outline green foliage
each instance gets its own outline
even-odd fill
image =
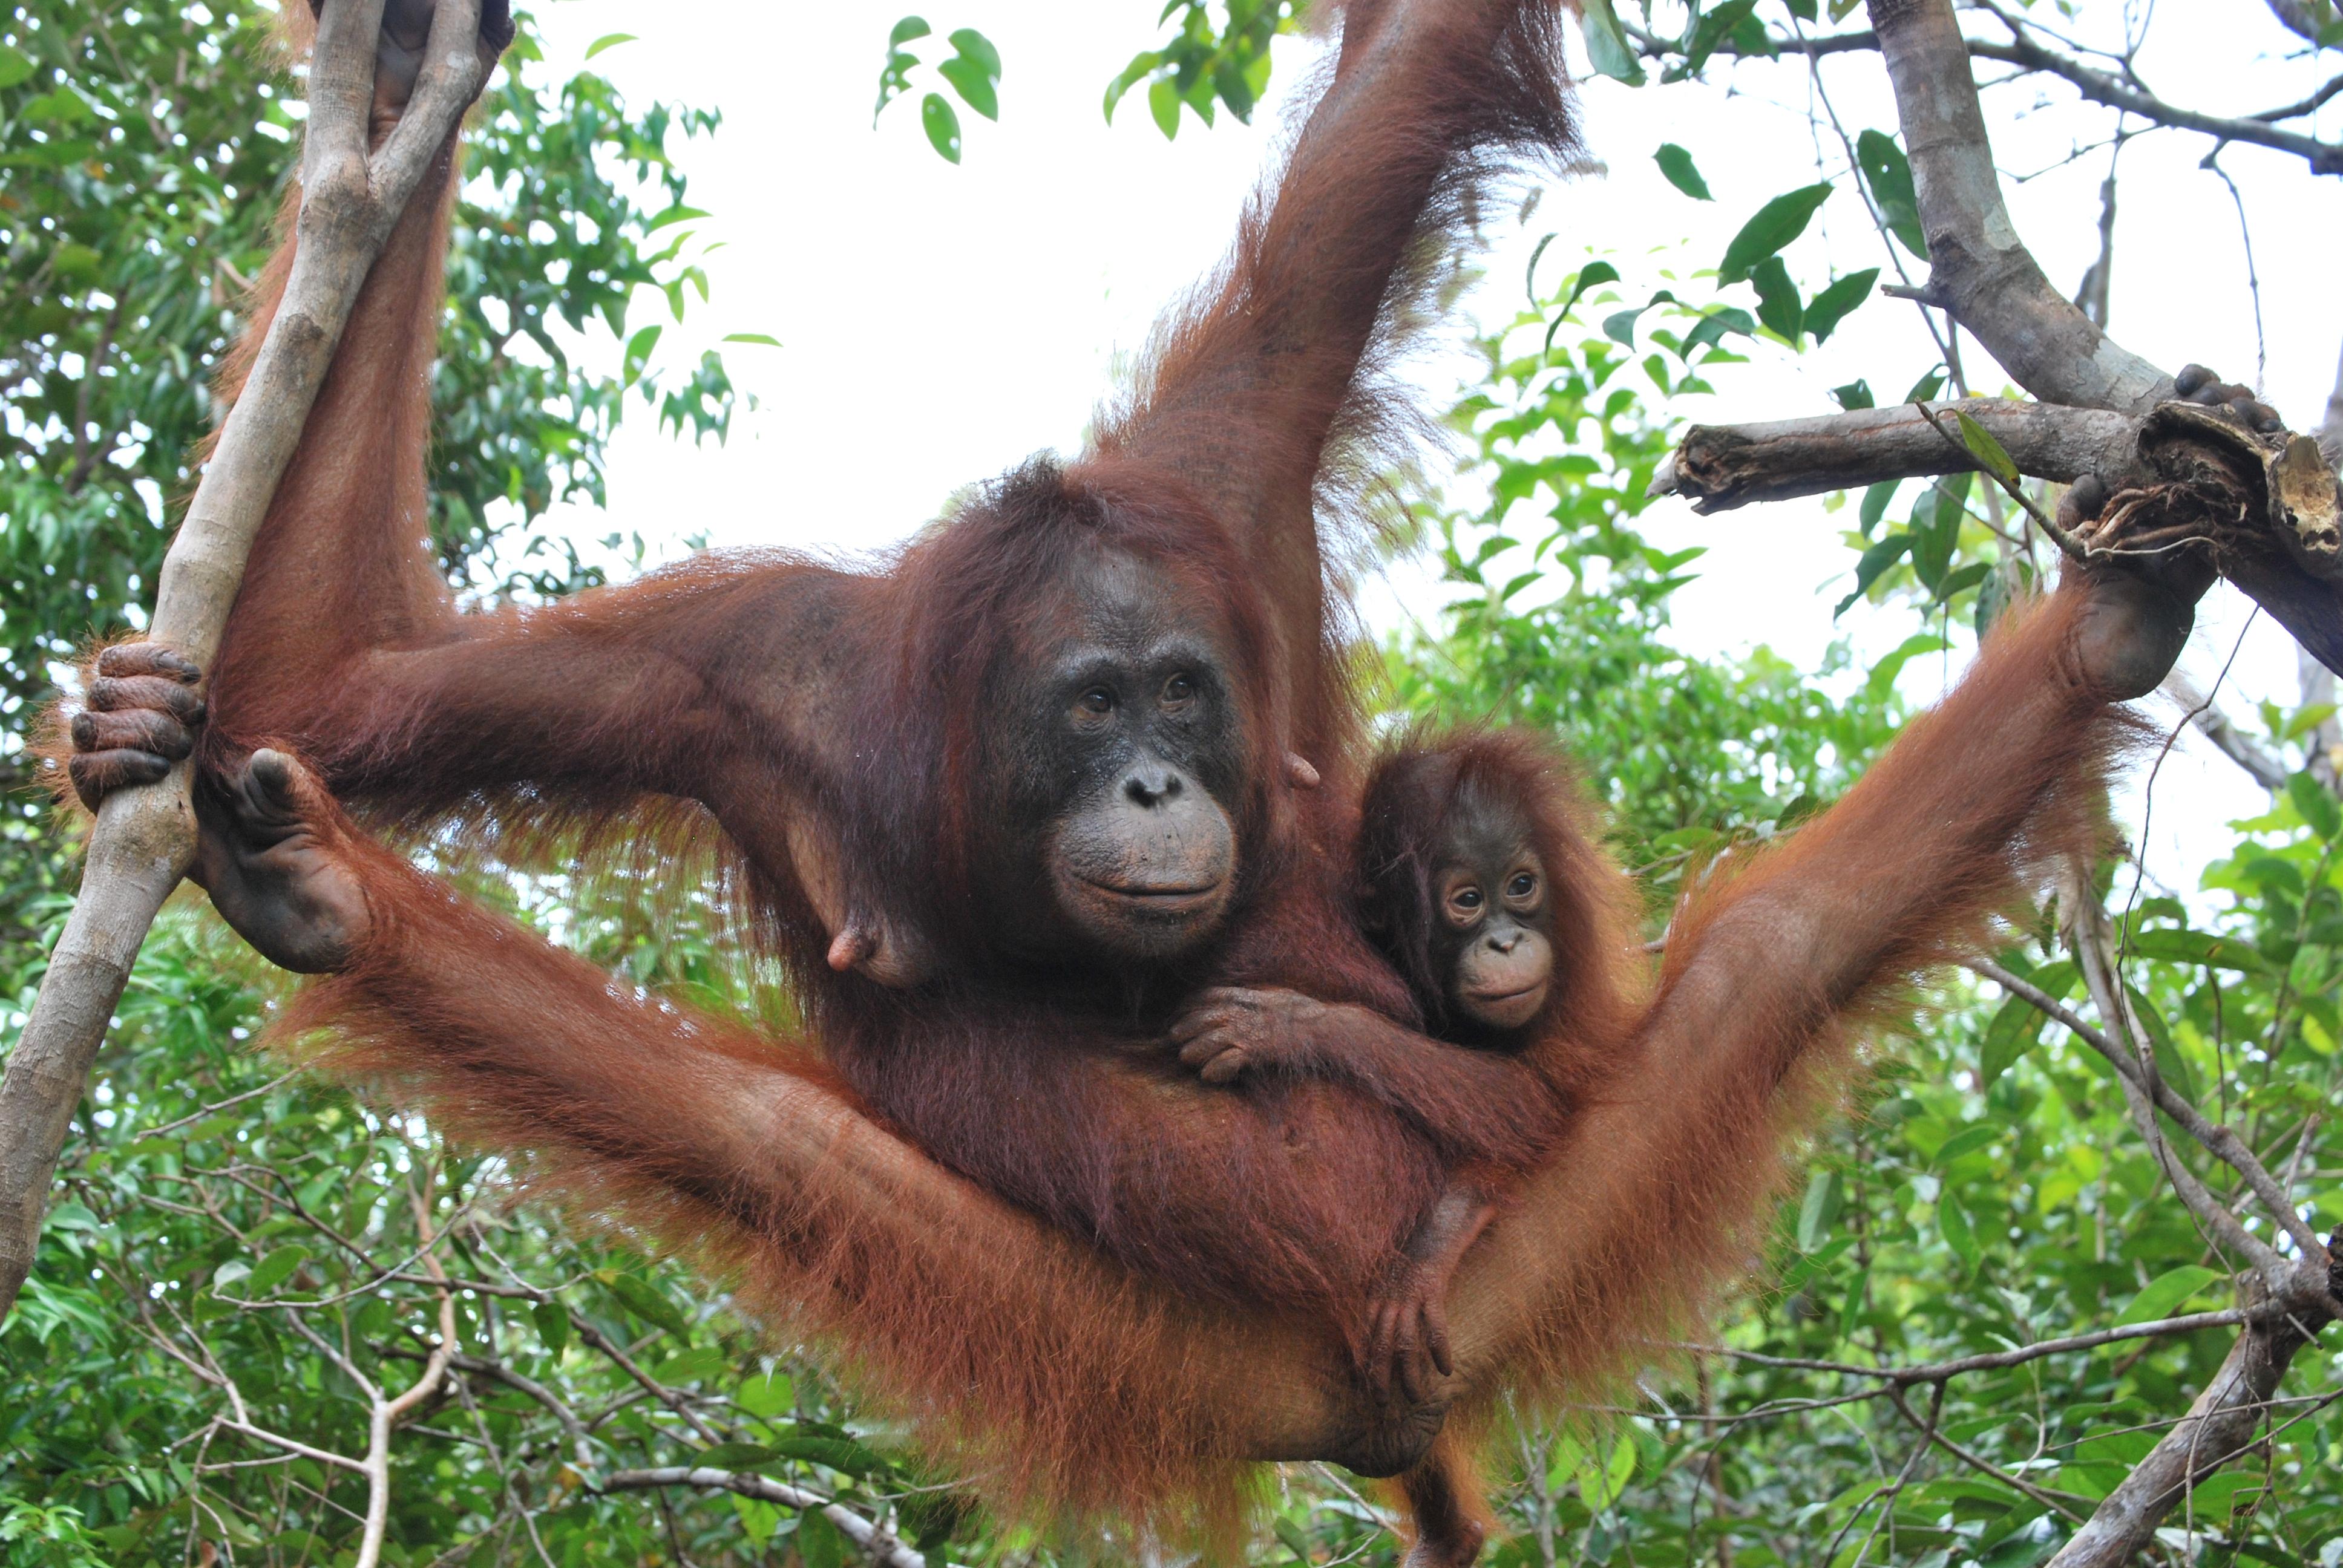
[[[955,53],[937,65],[934,70],[968,106],[988,120],[999,119],[998,86],[1003,65],[998,50],[981,32],[961,27],[948,36]],[[905,45],[931,35],[930,25],[919,15],[906,15],[890,29],[873,116],[873,126],[890,103],[910,89],[910,73],[920,62]],[[920,111],[923,131],[937,154],[955,165],[960,161],[963,146],[958,111],[939,93],[930,91],[921,95]]]
[[[1183,108],[1212,126],[1218,105],[1224,105],[1240,122],[1249,123],[1252,110],[1265,91],[1272,69],[1271,40],[1295,26],[1303,9],[1302,0],[1228,0],[1217,8],[1205,0],[1168,0],[1161,20],[1170,26],[1171,37],[1156,48],[1138,53],[1107,87],[1102,106],[1110,122],[1121,100],[1135,86],[1146,82],[1150,113],[1166,139],[1176,137]]]

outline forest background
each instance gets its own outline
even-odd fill
[[[857,5],[779,48],[725,34],[723,8],[673,32],[592,0],[528,18],[474,133],[437,385],[434,531],[452,577],[480,597],[545,595],[639,570],[702,541],[883,546],[973,479],[1045,441],[1066,445],[1154,305],[1210,261],[1313,49],[1282,5],[1109,8],[1022,24],[935,10],[927,34]],[[366,1455],[370,1403],[410,1378],[441,1326],[427,1261],[458,1275],[459,1377],[394,1440],[390,1563],[845,1563],[876,1520],[937,1560],[980,1564],[1128,1553],[1000,1532],[809,1362],[769,1347],[687,1275],[505,1205],[500,1171],[244,1050],[283,982],[184,897],[151,939],[67,1153],[35,1281],[0,1334],[0,1563],[348,1562],[365,1483],[322,1455]],[[1479,352],[1418,369],[1451,412],[1451,453],[1398,481],[1413,540],[1366,607],[1387,651],[1390,709],[1541,724],[1579,756],[1655,914],[1720,851],[1783,830],[1845,787],[2047,554],[1991,486],[1953,481],[1696,520],[1643,494],[1683,426],[2003,385],[1983,351],[1875,286],[1926,273],[1875,55],[1803,59],[1791,41],[1859,25],[1807,0],[1734,0],[1691,14],[1664,1],[1647,12],[1591,7],[1589,118],[1613,170],[1484,216],[1492,253],[1455,280]],[[2237,1179],[2167,1124],[2151,1144],[2078,1029],[1972,975],[1887,1039],[1851,1118],[1825,1136],[1718,1347],[1635,1406],[1519,1433],[1503,1454],[1504,1563],[2041,1563],[2177,1418],[2234,1341],[2232,1270],[2158,1165],[2171,1158],[2228,1200]],[[32,787],[24,735],[81,638],[139,622],[236,317],[298,136],[298,88],[273,63],[262,5],[32,3],[0,27],[0,1043],[20,1025],[78,870]],[[2117,809],[2143,854],[2100,869],[2129,1000],[2166,1078],[2258,1150],[2323,1231],[2343,1219],[2343,1142],[2334,1134],[2343,910],[2333,693],[2232,595],[2211,604],[2189,666],[2222,743],[2188,736]],[[2074,82],[1981,59],[2016,79],[1986,100],[2027,239],[2135,348],[2211,361],[2315,429],[2343,330],[2331,277],[2338,202],[2313,154],[2207,136],[2079,98]],[[2176,60],[2190,106],[2227,115],[2309,103],[2287,128],[2336,140],[2334,12],[2280,5],[1981,8],[1970,28],[2127,74]],[[2343,1563],[2343,1359],[2314,1344],[2268,1409],[2264,1440],[2182,1501],[2158,1549],[2175,1561]],[[720,1006],[761,1005],[709,922],[650,925],[620,892],[488,872],[476,884],[639,983]],[[1385,1513],[1337,1472],[1285,1471],[1258,1561],[1395,1561]],[[2047,925],[1999,960],[2085,1030],[2107,1025]],[[2193,1312],[2204,1326],[1932,1377],[1874,1376]],[[789,145],[739,145],[768,106],[731,88],[745,59],[820,129]],[[846,409],[873,461],[814,460],[820,403]],[[733,160],[809,171],[760,210],[725,183]],[[841,193],[878,156],[888,176],[879,209]],[[721,1491],[683,1483],[695,1465],[766,1482]]]

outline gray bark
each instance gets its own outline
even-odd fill
[[[433,18],[424,66],[404,119],[370,159],[367,146],[376,45],[384,0],[328,0],[321,18],[309,80],[309,115],[301,170],[300,244],[281,307],[219,438],[163,568],[149,636],[207,666],[216,652],[253,539],[306,422],[361,283],[426,167],[475,96],[484,75],[478,51],[478,0],[442,0]],[[153,918],[191,862],[196,833],[184,761],[161,782],[109,795],[91,832],[82,890],[53,955],[37,999],[0,1081],[0,1319],[11,1309],[33,1264],[55,1168],[108,1023]]]
[[[2143,414],[2174,394],[2171,380],[2159,368],[2117,345],[2052,285],[2015,230],[2003,200],[1964,37],[1949,0],[1869,0],[1868,9],[1893,85],[1930,256],[1933,289],[2025,390],[2046,402]]]

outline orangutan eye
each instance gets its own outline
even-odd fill
[[[1116,705],[1113,693],[1101,687],[1085,690],[1077,699],[1077,705],[1085,713],[1094,716],[1101,716],[1111,713]]]
[[[1534,895],[1537,889],[1537,879],[1534,873],[1523,871],[1516,874],[1509,882],[1506,890],[1509,897],[1515,899],[1526,899]]]
[[[1163,688],[1162,699],[1166,706],[1183,705],[1192,700],[1196,693],[1196,684],[1192,675],[1182,672],[1172,676]]]
[[[1477,887],[1466,887],[1458,890],[1452,897],[1452,904],[1460,910],[1470,911],[1478,910],[1483,904],[1483,894]]]

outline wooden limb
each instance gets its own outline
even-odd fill
[[[1976,470],[1980,465],[1931,426],[1919,406],[1907,404],[1830,416],[1735,426],[1693,426],[1654,474],[1648,493],[1683,495],[1704,515],[1756,503],[1861,487],[1885,480]],[[2022,473],[2067,483],[2086,473],[2120,477],[2137,465],[2137,421],[2103,410],[1994,398],[1967,398],[1928,405],[1939,416],[1966,413],[1996,437]]]
[[[480,0],[441,0],[434,15],[424,66],[404,120],[371,159],[367,152],[376,43],[385,0],[327,0],[313,52],[298,249],[283,300],[242,394],[229,413],[162,572],[149,636],[207,666],[218,648],[254,537],[301,433],[360,286],[405,204],[486,77],[477,44]],[[109,794],[91,833],[82,889],[0,1085],[0,1318],[5,1318],[33,1265],[53,1172],[109,1020],[154,916],[191,862],[196,837],[185,761],[160,782]]]
[[[2188,715],[2188,722],[2214,746],[2267,789],[2274,792],[2283,789],[2288,771],[2282,760],[2257,741],[2237,729],[2228,717],[2177,668],[2167,678],[2160,689]],[[2311,668],[2328,674],[2314,659],[2306,659]]]
[[[2098,1505],[2046,1568],[2113,1568],[2130,1562],[2151,1543],[2159,1523],[2188,1490],[2247,1450],[2292,1358],[2331,1317],[2316,1306],[2247,1330],[2187,1413]]]
[[[799,1510],[818,1509],[858,1547],[868,1561],[883,1568],[925,1568],[925,1556],[898,1540],[890,1532],[840,1503],[825,1499],[818,1493],[752,1473],[729,1471],[712,1467],[672,1466],[617,1472],[607,1478],[598,1490],[605,1493],[679,1486],[721,1490]]]
[[[2027,392],[2046,402],[2142,414],[2174,395],[2172,377],[2111,340],[2050,282],[2019,237],[2003,202],[1969,56],[1951,0],[1869,0],[1869,12],[1893,85],[1930,256],[1932,284],[1957,317]]]

